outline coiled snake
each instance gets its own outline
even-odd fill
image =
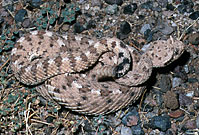
[[[48,99],[54,100],[60,104],[75,111],[86,114],[106,114],[120,109],[137,100],[140,96],[145,88],[145,83],[151,75],[153,67],[163,67],[167,65],[180,57],[184,50],[184,45],[181,41],[175,40],[171,38],[166,41],[162,40],[152,42],[146,52],[141,55],[136,49],[127,45],[117,38],[108,38],[96,39],[96,38],[83,35],[73,35],[75,34],[61,35],[47,31],[33,31],[20,38],[17,42],[11,54],[11,67],[13,70],[16,78],[21,82],[27,85],[35,85],[38,92],[43,96]]]

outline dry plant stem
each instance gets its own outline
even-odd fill
[[[130,43],[130,47],[131,46],[135,48],[140,52],[144,52],[142,50],[132,43]]]
[[[6,64],[11,60],[9,59],[7,60],[6,61],[0,68],[0,72]]]
[[[199,19],[199,16],[191,25],[184,30],[182,34],[178,40],[181,40],[185,34],[187,30],[195,24]]]
[[[12,12],[8,9],[7,10],[12,17],[12,18],[16,18],[15,17]]]
[[[31,119],[31,121],[38,123],[40,123],[54,127],[54,124],[49,123],[35,119]]]
[[[24,112],[25,119],[26,127],[26,134],[29,135],[29,133],[32,135],[33,135],[28,124],[30,111],[31,102],[30,104],[29,102],[28,107]]]
[[[141,97],[141,98],[138,111],[140,115],[141,109],[141,108],[144,98],[145,94],[147,90],[148,89],[145,89]]]

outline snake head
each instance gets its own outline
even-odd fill
[[[114,78],[119,78],[125,75],[129,70],[131,63],[129,59],[130,58],[123,58],[123,61],[114,68],[113,71]]]

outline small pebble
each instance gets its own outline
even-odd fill
[[[184,68],[181,66],[177,66],[174,70],[173,72],[175,77],[179,77],[178,78],[182,79],[182,82],[186,82],[188,78],[188,77],[185,71],[184,72]]]
[[[27,13],[28,12],[24,9],[22,9],[18,11],[17,12],[15,16],[15,21],[18,22],[22,22],[24,18]]]
[[[108,5],[105,10],[107,14],[108,14],[112,15],[117,13],[118,11],[118,6],[115,4],[111,5]]]
[[[102,5],[102,0],[92,0],[91,3],[92,3],[92,7],[96,6],[101,7]]]
[[[147,104],[152,107],[157,106],[157,102],[154,98],[153,100],[153,97],[149,96],[147,96],[144,101],[145,104]],[[150,109],[150,108],[149,107],[149,109]]]
[[[46,124],[43,128],[43,132],[46,134],[48,134],[48,135],[52,133],[52,128],[50,126],[46,126]]]
[[[144,34],[148,29],[151,30],[150,24],[144,24],[141,29],[140,32],[141,33],[144,35]]]
[[[79,4],[83,4],[87,2],[86,0],[79,0],[78,4],[79,2]]]
[[[199,114],[196,118],[196,127],[199,128]]]
[[[170,112],[169,115],[171,118],[178,118],[184,115],[184,112],[183,111],[178,109],[178,110]]]
[[[145,99],[144,102],[143,106],[142,106],[144,110],[142,111],[146,112],[150,112],[153,111],[153,107],[150,105],[146,103],[145,105]]]
[[[118,134],[119,133],[121,132],[121,128],[124,126],[119,125],[121,126],[117,126],[115,130]]]
[[[144,38],[148,41],[146,42],[151,42],[152,41],[153,33],[150,29],[147,29],[144,33]]]
[[[131,27],[129,23],[125,21],[120,24],[120,29],[118,33],[117,31],[117,38],[122,39],[128,38],[127,37],[128,35],[131,31]]]
[[[189,1],[182,1],[180,5],[179,4],[177,8],[179,12],[179,13],[184,14],[186,11],[186,13],[190,13],[194,11],[193,9],[194,3],[191,1],[187,2]]]
[[[80,33],[86,29],[82,26],[84,25],[81,25],[81,24],[77,22],[76,24],[75,22],[74,29],[75,34],[76,33]]]
[[[123,13],[126,14],[132,15],[135,11],[137,8],[137,4],[135,3],[134,3],[124,6]]]
[[[197,11],[193,12],[193,13],[189,15],[189,18],[193,19],[191,20],[196,20],[199,16],[199,11]]]
[[[1,15],[0,18],[0,24],[4,22],[4,19]]]
[[[144,132],[140,125],[136,125],[138,126],[133,126],[131,127],[132,133],[132,135],[144,135]]]
[[[157,91],[155,95],[156,95],[155,102],[156,100],[156,105],[153,105],[155,106],[159,105],[157,106],[162,106],[163,102],[163,100],[162,95],[163,97],[162,92],[158,91]]]
[[[10,5],[9,5],[5,8],[8,9],[11,11],[14,11],[14,8],[12,4]]]
[[[160,6],[165,8],[167,6],[168,2],[168,0],[161,0],[157,1],[157,4]]]
[[[199,89],[198,88],[194,90],[194,96],[199,97]]]
[[[176,131],[175,132],[173,128],[171,128],[167,130],[165,134],[168,135],[176,135],[177,134]]]
[[[138,124],[139,120],[139,115],[136,109],[133,109],[133,110],[127,113],[122,119],[122,123],[126,126],[134,126]]]
[[[190,34],[188,39],[189,43],[193,44],[194,45],[199,45],[199,33],[192,33],[194,34]]]
[[[186,65],[184,65],[184,69],[185,73],[187,73],[188,75],[189,71],[189,67],[186,63]]]
[[[185,130],[192,129],[196,129],[196,121],[194,120],[190,120],[186,121],[186,122],[183,127]]]
[[[121,129],[121,135],[132,135],[132,131],[131,128],[127,127],[124,127],[124,125]]]
[[[70,29],[70,25],[66,24],[63,24],[61,28],[61,30],[66,31],[68,31]]]
[[[188,78],[187,82],[188,81],[190,83],[194,83],[198,82],[198,79],[196,78]]]
[[[186,94],[186,96],[192,98],[194,95],[194,91],[188,91]]]
[[[167,4],[166,8],[169,10],[173,11],[175,8],[173,5],[174,4]]]
[[[96,22],[93,20],[89,20],[87,24],[86,23],[86,28],[87,30],[93,28],[97,27],[96,26]]]
[[[92,131],[92,127],[90,122],[88,120],[84,120],[83,123],[83,129],[87,132],[91,132]]]
[[[48,116],[46,119],[47,124],[48,123],[52,123],[55,118],[51,116]]]
[[[144,52],[148,51],[147,50],[150,46],[150,44],[146,44],[140,49]]]
[[[158,76],[158,80],[160,81],[157,81],[156,85],[159,89],[160,87],[160,91],[165,92],[166,92],[171,89],[172,85],[171,87],[171,80],[169,76],[167,75],[161,74]]]
[[[170,25],[169,27],[169,24],[165,22],[161,22],[163,23],[160,23],[157,27],[158,30],[162,33],[166,35],[170,35],[174,30]]]
[[[85,10],[89,10],[90,8],[90,4],[85,4],[84,7]]]
[[[121,23],[120,26],[120,32],[125,35],[129,34],[131,31],[131,27],[129,23],[125,21]]]
[[[42,97],[40,96],[38,97],[40,102],[38,103],[42,106],[45,106],[47,103],[47,101]]]
[[[141,8],[146,9],[152,9],[153,7],[153,1],[148,1],[140,5]]]
[[[41,4],[42,5],[44,2],[41,0],[30,0],[30,4],[32,7],[39,8]]]
[[[175,77],[174,77],[172,81],[172,87],[174,88],[180,86],[182,82],[183,82],[181,78]]]
[[[159,129],[160,131],[164,131],[164,132],[171,127],[171,123],[170,118],[169,116],[155,116],[155,118],[154,116],[150,122],[151,125],[153,129]]]
[[[150,135],[159,135],[160,133],[160,131],[156,130],[152,130],[147,134]]]
[[[114,4],[121,5],[123,4],[123,0],[105,0],[106,3],[112,5]]]
[[[164,103],[167,108],[173,109],[177,109],[179,107],[178,98],[177,100],[177,95],[172,91],[167,91],[164,95],[163,97]]]
[[[110,125],[113,125],[115,127],[121,124],[121,119],[119,119],[116,117],[111,117],[112,124]]]
[[[188,97],[185,95],[181,93],[179,95],[179,100],[180,106],[186,106],[187,107],[192,104],[193,101],[192,100],[190,97]]]
[[[186,6],[182,4],[177,7],[177,8],[179,12],[179,13],[184,14],[186,11]]]
[[[26,19],[25,18],[22,24],[23,27],[26,28],[30,27],[30,24],[31,22],[29,18]]]
[[[2,0],[1,3],[4,8],[5,6],[13,4],[13,0]]]
[[[177,27],[177,24],[175,22],[171,21],[171,26],[173,27]]]
[[[6,9],[2,8],[0,10],[1,15],[0,13],[0,16],[4,17],[8,17],[9,15],[8,11]]]

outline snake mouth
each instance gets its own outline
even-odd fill
[[[130,58],[124,58],[122,63],[118,64],[113,70],[114,79],[115,78],[119,78],[125,75],[129,70],[129,68],[130,68],[132,63],[131,62],[129,59]]]
[[[37,55],[33,54],[35,55],[30,56],[30,62],[32,62],[38,59],[41,59],[43,57],[41,55]]]

